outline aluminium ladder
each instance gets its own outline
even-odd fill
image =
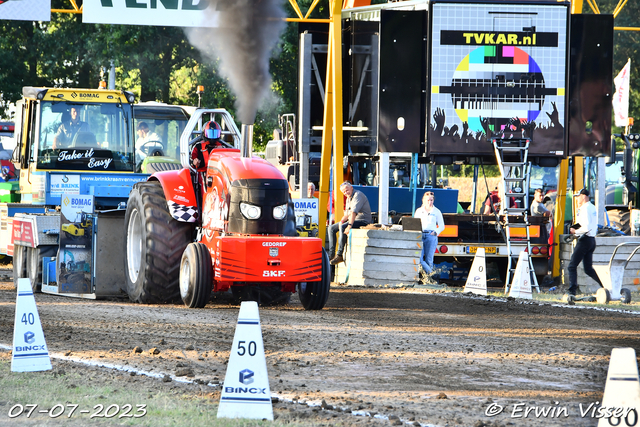
[[[522,233],[517,233],[517,237],[512,235],[512,229],[520,229],[525,231],[525,238],[532,281],[532,287],[540,292],[531,256],[529,209],[529,184],[531,164],[528,160],[528,151],[531,140],[527,138],[517,139],[508,139],[493,137],[491,139],[502,178],[501,182],[504,198],[501,202],[504,219],[502,226],[502,231],[507,247],[508,256],[505,293],[509,293],[509,285],[515,272],[518,255],[512,252],[512,244],[516,242],[522,243]],[[514,208],[508,202],[512,197],[516,202]],[[520,216],[523,222],[515,221],[514,215]]]

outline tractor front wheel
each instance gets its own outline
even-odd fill
[[[135,183],[130,195],[125,216],[125,262],[126,292],[132,301],[142,303],[162,303],[178,301],[180,296],[179,279],[181,258],[186,247],[192,240],[193,224],[177,221],[171,215],[167,205],[167,201],[160,183],[156,181]]]
[[[210,301],[212,286],[212,265],[211,256],[206,246],[201,243],[191,243],[187,247],[182,256],[180,271],[180,293],[182,300],[187,307],[192,308],[203,308]]]
[[[317,282],[306,282],[298,283],[297,288],[299,298],[303,306],[307,310],[319,310],[323,308],[329,296],[330,284],[330,266],[328,256],[324,248],[322,250],[322,279]]]

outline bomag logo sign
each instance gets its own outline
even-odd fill
[[[83,99],[98,99],[100,98],[99,94],[95,93],[72,92],[71,97],[74,99],[78,98]]]
[[[504,32],[486,31],[482,32],[468,31],[449,31],[445,30],[441,31],[441,45],[468,45],[472,46],[489,45],[524,46],[549,47],[558,47],[558,33],[536,32],[534,26],[521,32]]]
[[[73,92],[71,96],[75,99],[75,98],[86,99],[99,99],[99,94],[93,93],[91,93]]]

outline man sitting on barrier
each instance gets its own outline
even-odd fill
[[[372,219],[370,205],[368,199],[361,191],[355,190],[350,182],[343,182],[340,186],[341,192],[347,197],[344,215],[340,220],[329,227],[329,252],[332,266],[344,261],[343,252],[347,237],[351,229],[363,227],[371,223]],[[338,251],[335,250],[336,236],[337,232],[341,232],[338,238]]]

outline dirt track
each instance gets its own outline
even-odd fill
[[[384,290],[333,288],[326,309],[316,312],[304,311],[295,295],[288,307],[262,308],[260,312],[271,391],[284,399],[319,402],[336,407],[335,411],[311,411],[305,404],[277,403],[276,414],[285,411],[289,416],[350,424],[399,424],[399,419],[440,426],[528,425],[545,426],[596,426],[598,419],[580,416],[580,408],[601,400],[612,347],[640,347],[640,315],[476,297],[411,290]],[[92,301],[37,294],[36,299],[50,353],[175,375],[188,373],[194,379],[215,383],[223,380],[238,316],[238,306],[225,303],[211,303],[201,310],[191,310],[179,305],[136,305],[124,300]],[[15,292],[11,282],[0,282],[0,344],[12,345]],[[524,416],[525,408],[555,408],[555,416]],[[160,379],[143,379],[158,388],[167,387]],[[504,408],[501,414],[491,417],[484,412]],[[132,381],[128,375],[122,375],[122,381]],[[392,419],[371,418],[373,414]],[[559,409],[566,408],[567,418]]]

